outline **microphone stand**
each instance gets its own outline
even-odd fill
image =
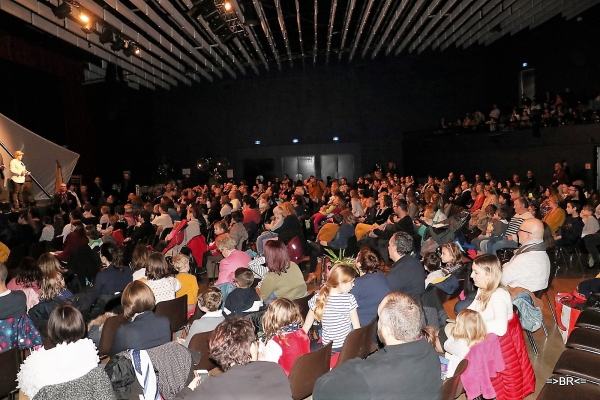
[[[51,196],[45,189],[35,178],[31,173],[27,174],[30,176],[32,180],[43,192],[48,198],[52,198],[52,194]],[[1,140],[0,142],[0,146],[9,154],[11,158],[15,158],[13,154],[5,145]],[[6,178],[9,179],[11,178]]]

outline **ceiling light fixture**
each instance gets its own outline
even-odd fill
[[[294,139],[291,141],[295,144],[299,142],[299,140],[298,139]]]
[[[58,18],[60,19],[64,19],[65,18],[71,13],[72,9],[70,4],[68,3],[64,2],[52,10],[54,15]]]

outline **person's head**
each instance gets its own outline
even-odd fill
[[[132,255],[132,259],[131,263],[133,271],[137,271],[143,268],[147,268],[148,261],[148,257],[150,252],[147,246],[143,244],[138,244],[135,248]]]
[[[42,274],[37,262],[35,259],[29,256],[24,256],[21,260],[18,265],[16,273],[16,283],[24,286],[25,287],[31,287],[42,278]]]
[[[441,255],[441,259],[443,263],[447,263],[456,264],[461,262],[463,257],[461,249],[458,244],[454,242],[450,242],[442,245]]]
[[[528,218],[522,222],[517,232],[519,243],[524,244],[532,240],[537,239],[543,239],[544,232],[543,223],[539,220],[535,218]]]
[[[216,244],[217,248],[221,253],[225,252],[228,256],[230,254],[229,253],[235,249],[237,244],[235,238],[229,234],[223,234],[219,236],[218,236],[216,240]]]
[[[172,261],[173,265],[173,268],[180,273],[188,273],[190,269],[189,262],[190,260],[188,256],[184,254],[178,254],[173,257]]]
[[[356,261],[356,265],[359,269],[361,273],[368,274],[376,273],[379,269],[380,259],[378,253],[371,248],[367,246],[361,248],[357,256]]]
[[[18,150],[14,152],[14,154],[15,158],[19,160],[20,161],[21,161],[25,153],[22,151]]]
[[[569,215],[573,216],[577,216],[579,212],[580,206],[579,201],[569,200],[566,204],[566,213]]]
[[[124,266],[123,253],[123,249],[115,244],[111,243],[105,243],[101,245],[100,252],[100,256],[101,262],[105,265],[113,265],[113,267],[119,270],[122,270]]]
[[[39,296],[41,300],[51,300],[57,297],[62,291],[66,289],[65,283],[63,277],[61,273],[57,271],[53,271],[43,277],[41,283],[40,288],[40,292]]]
[[[38,265],[41,272],[42,276],[48,275],[51,272],[58,271],[56,272],[64,273],[65,271],[57,257],[49,253],[44,253],[39,257],[38,261]]]
[[[315,309],[314,311],[315,319],[319,321],[322,319],[327,301],[332,289],[342,293],[348,293],[354,285],[354,281],[356,277],[356,272],[354,268],[345,264],[336,264],[331,269],[325,285],[320,290],[317,296]]]
[[[219,365],[223,371],[227,371],[235,365],[244,365],[252,361],[257,359],[256,337],[254,333],[254,325],[249,319],[243,318],[230,318],[220,323],[214,330],[209,339],[209,349],[210,355]]]
[[[514,208],[516,213],[518,214],[522,214],[528,211],[528,201],[523,197],[519,197],[514,200]]]
[[[593,215],[594,215],[594,208],[590,205],[584,205],[581,212],[582,216],[589,217]]]
[[[223,299],[221,292],[218,288],[214,287],[208,287],[206,291],[199,293],[197,298],[198,302],[198,307],[204,312],[213,312],[219,310]]]
[[[482,305],[482,311],[485,309],[491,296],[501,285],[502,270],[500,261],[497,256],[493,255],[485,254],[479,256],[473,261],[471,278],[473,279],[475,286],[481,289],[479,293],[478,297]]]
[[[508,215],[507,211],[504,209],[497,209],[497,210],[494,215],[494,219],[501,220],[506,219]]]
[[[423,264],[425,269],[430,272],[438,270],[441,268],[441,258],[434,252],[427,252],[423,257]]]
[[[468,309],[464,309],[457,315],[455,324],[452,330],[452,336],[456,339],[465,339],[469,347],[471,347],[485,340],[487,335],[487,328],[480,313],[476,311]]]
[[[411,253],[413,249],[413,239],[408,233],[404,232],[396,232],[390,239],[388,245],[388,249],[390,258],[395,262],[403,256]]]
[[[0,262],[0,287],[5,290],[6,281],[8,276],[8,270],[5,263],[4,262]]]
[[[283,210],[280,206],[276,206],[273,210],[273,214],[274,214],[276,220],[279,220],[284,218]]]
[[[417,340],[420,336],[423,316],[421,306],[418,301],[408,294],[397,292],[391,292],[382,300],[378,308],[379,321],[378,322],[378,334],[381,340],[387,345],[391,345],[411,342]]]
[[[227,225],[226,221],[222,220],[218,221],[217,220],[214,224],[214,230],[216,235],[220,235],[224,233],[227,233]]]
[[[84,224],[79,220],[71,222],[71,232],[77,235],[82,237],[86,237],[86,232]]]
[[[284,334],[282,328],[293,324],[302,325],[303,319],[297,304],[290,300],[285,298],[275,298],[269,305],[262,318],[263,331],[268,339],[269,339],[278,334],[281,338]]]
[[[291,202],[287,201],[283,203],[279,206],[282,208],[284,217],[286,217],[292,215],[297,217],[297,214],[295,209]]]
[[[57,344],[64,344],[73,343],[85,337],[86,333],[86,325],[81,312],[71,305],[64,304],[54,308],[50,314],[47,327],[48,331],[48,335],[52,343]]]
[[[264,243],[264,252],[265,262],[268,269],[272,272],[276,273],[280,275],[285,272],[288,268],[290,264],[290,260],[288,251],[287,246],[283,241],[277,240],[270,240]]]
[[[240,288],[250,288],[254,281],[254,273],[248,268],[239,268],[235,270],[233,282],[236,286]]]
[[[146,268],[146,275],[149,280],[158,280],[167,277],[171,275],[171,270],[163,254],[155,252],[151,252],[148,257],[148,264]]]
[[[408,214],[408,202],[404,199],[399,199],[395,201],[394,206],[394,211],[398,216],[403,217]]]
[[[131,319],[137,314],[153,310],[155,306],[155,298],[151,289],[141,281],[135,280],[127,285],[122,294],[121,302],[123,307],[125,317]]]
[[[240,223],[243,221],[244,217],[242,212],[238,210],[231,212],[231,217],[234,223]]]
[[[490,204],[485,208],[485,212],[488,217],[489,218],[493,217],[497,209],[497,207],[492,204]]]

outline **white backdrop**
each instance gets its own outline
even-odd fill
[[[36,180],[41,184],[50,195],[54,195],[56,179],[56,163],[57,159],[62,169],[63,182],[68,182],[76,165],[79,155],[39,136],[6,117],[0,113],[0,141],[13,153],[18,150],[24,151],[23,162]],[[12,158],[1,146],[0,150],[5,166],[6,183],[10,177],[9,164]],[[47,195],[32,181],[34,196],[36,200],[47,199]]]

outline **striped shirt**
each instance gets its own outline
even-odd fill
[[[525,219],[533,218],[533,215],[528,211],[522,214],[515,214],[511,219],[507,228],[505,235],[505,237],[509,237],[512,235],[516,235],[522,223]]]
[[[325,345],[332,341],[334,349],[341,348],[347,335],[352,331],[352,325],[350,316],[350,312],[358,307],[357,303],[353,294],[347,293],[334,293],[329,295],[322,318],[322,343]],[[314,311],[316,307],[317,294],[309,300],[309,308]]]

